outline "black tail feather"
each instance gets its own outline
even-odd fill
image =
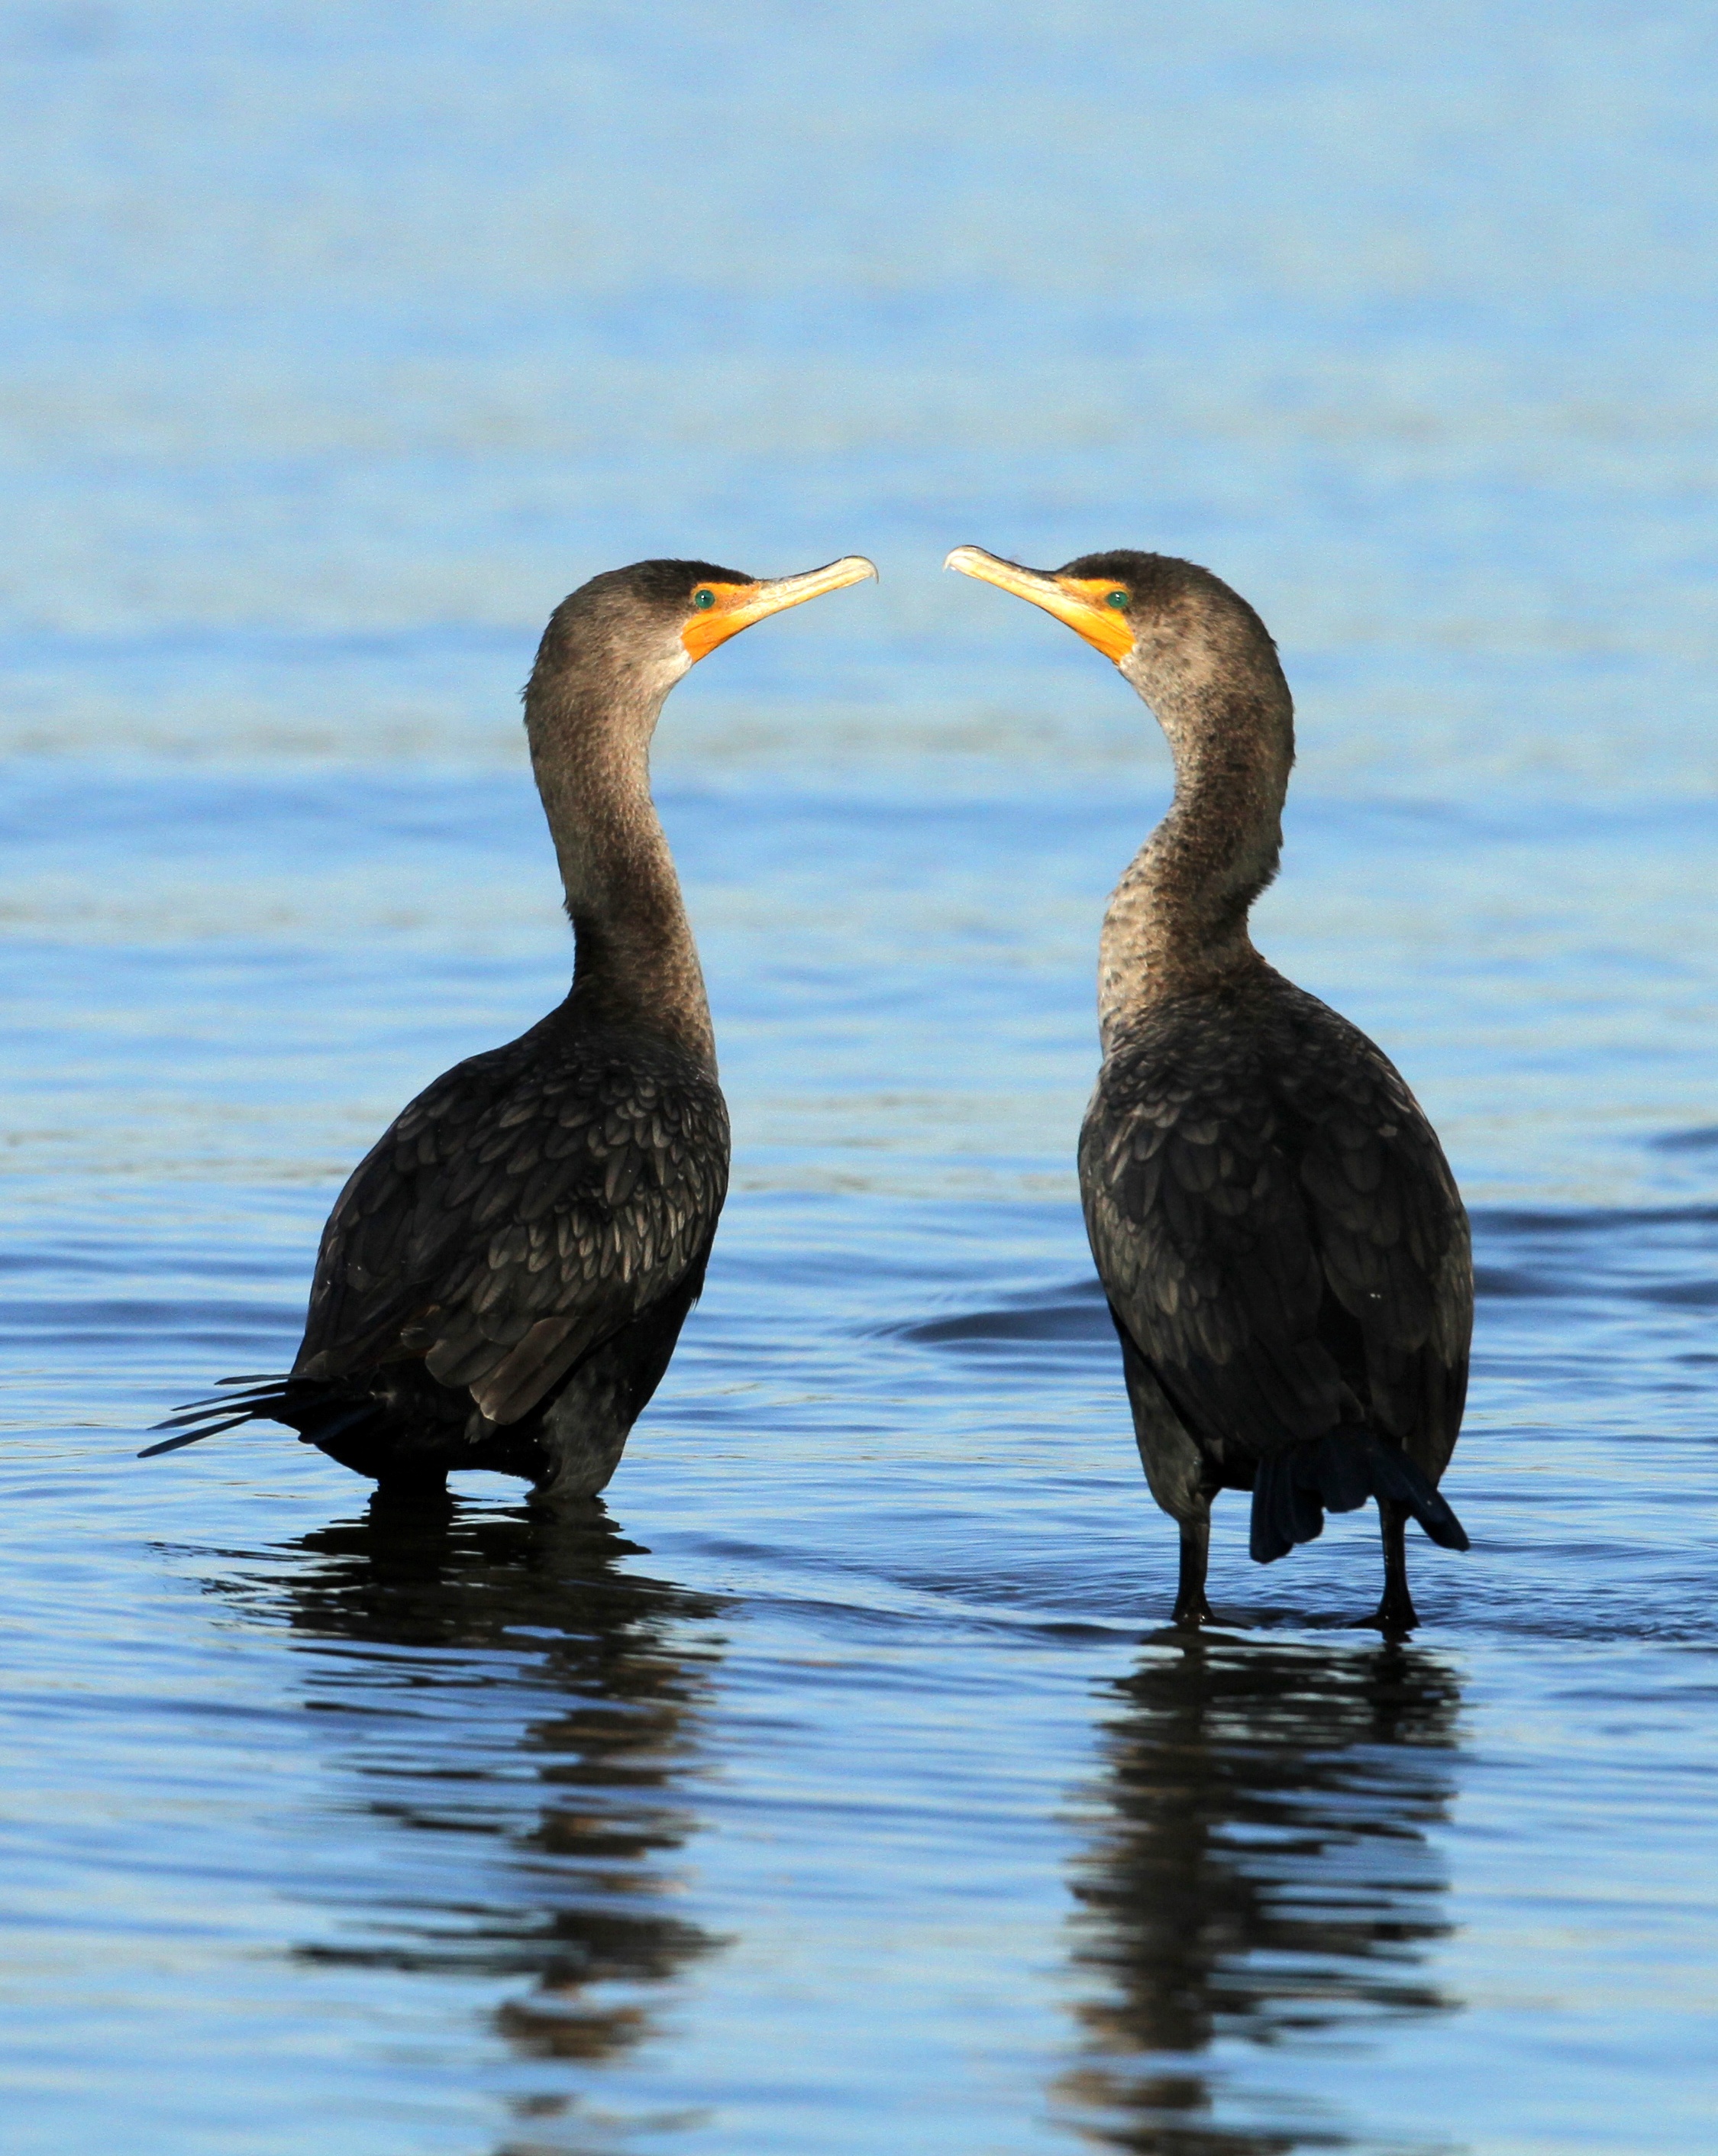
[[[301,1441],[320,1445],[368,1420],[380,1410],[382,1403],[365,1400],[331,1420],[311,1422],[298,1426]]]
[[[230,1389],[205,1399],[184,1404],[153,1428],[178,1433],[140,1451],[136,1457],[147,1459],[169,1453],[255,1419],[279,1421],[297,1430],[305,1441],[315,1443],[350,1429],[380,1411],[382,1403],[372,1399],[351,1400],[330,1393],[319,1383],[300,1381],[278,1373],[218,1381],[225,1388],[247,1387],[246,1392]]]
[[[1375,1456],[1374,1483],[1377,1494],[1406,1504],[1428,1537],[1441,1547],[1464,1552],[1470,1547],[1469,1537],[1452,1508],[1421,1470],[1404,1455],[1372,1438],[1369,1445]]]
[[[213,1416],[230,1416],[241,1421],[263,1414],[272,1405],[283,1404],[290,1397],[285,1387],[279,1387],[269,1392],[249,1396],[231,1396],[185,1404],[168,1417],[151,1427],[157,1430],[171,1430],[183,1427]]]
[[[1443,1547],[1463,1551],[1469,1547],[1469,1537],[1452,1509],[1420,1469],[1406,1455],[1365,1430],[1352,1430],[1308,1440],[1261,1461],[1254,1481],[1249,1552],[1256,1561],[1267,1564],[1321,1534],[1325,1512],[1354,1510],[1371,1497],[1392,1500],[1406,1505],[1429,1537]]]
[[[235,1427],[254,1418],[247,1414],[233,1417],[223,1422],[212,1422],[203,1427],[190,1430],[141,1450],[136,1456],[141,1459],[148,1459],[171,1452]]]

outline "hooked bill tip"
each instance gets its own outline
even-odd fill
[[[784,586],[813,585],[818,593],[838,588],[866,580],[880,580],[877,567],[867,557],[858,556],[843,557],[818,570],[778,580]]]

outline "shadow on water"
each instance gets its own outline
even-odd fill
[[[1241,2086],[1244,2048],[1324,2044],[1321,2086],[1341,2085],[1330,2046],[1352,2058],[1369,2025],[1458,2010],[1427,1969],[1430,1948],[1449,1933],[1445,1867],[1429,1832],[1448,1818],[1454,1794],[1459,1681],[1444,1660],[1403,1644],[1365,1650],[1245,1643],[1209,1635],[1152,1649],[1138,1671],[1114,1687],[1120,1709],[1102,1727],[1102,1776],[1088,1842],[1074,1865],[1074,1968],[1095,1985],[1076,2005],[1083,2057],[1055,2092],[1086,2143],[1149,2156],[1285,2156],[1297,2149],[1360,2146],[1335,2110]]]
[[[409,1978],[526,1981],[490,2013],[514,2059],[512,2110],[528,2132],[577,2128],[591,2067],[613,2063],[659,2031],[665,1985],[725,1943],[671,1908],[680,1884],[669,1861],[696,1830],[688,1785],[701,1767],[698,1714],[716,1650],[706,1631],[721,1604],[624,1568],[640,1551],[594,1501],[573,1517],[465,1509],[454,1502],[392,1510],[376,1502],[366,1517],[306,1534],[235,1591],[283,1614],[314,1660],[305,1704],[333,1724],[332,1763],[360,1788],[359,1812],[399,1836],[353,1835],[355,1870],[312,1898],[336,1905],[331,1933],[292,1949],[298,1962]]]

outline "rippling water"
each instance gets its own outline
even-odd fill
[[[8,1054],[2,2141],[24,2152],[1705,2152],[1715,2111],[1718,1101],[1713,1088],[1715,389],[1710,25],[1694,11],[1221,8],[1198,18],[1007,6],[649,18],[623,8],[90,5],[0,14],[13,332],[0,341],[0,701]],[[1433,1113],[1474,1208],[1481,1294],[1471,1411],[1449,1483],[1474,1550],[1411,1552],[1423,1630],[1399,1646],[1351,1627],[1378,1588],[1369,1515],[1267,1571],[1246,1561],[1244,1506],[1218,1507],[1210,1636],[1169,1634],[1175,1537],[1146,1496],[1073,1190],[1072,1142],[1095,1060],[1090,981],[1102,896],[1166,798],[1162,743],[1110,671],[1047,623],[935,567],[960,540],[1041,562],[1125,542],[1205,558],[1261,606],[1300,696],[1301,761],[1261,942],[1385,1043]],[[726,647],[675,693],[659,738],[659,791],[705,953],[736,1131],[736,1184],[705,1300],[601,1509],[545,1525],[497,1478],[466,1477],[445,1512],[378,1512],[358,1481],[269,1428],[138,1466],[143,1426],[213,1377],[290,1357],[321,1217],[350,1163],[428,1075],[528,1024],[563,991],[569,953],[513,701],[547,608],[600,566],[684,549],[777,572],[862,548],[885,576]]]

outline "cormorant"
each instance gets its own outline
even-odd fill
[[[252,1419],[272,1419],[382,1486],[440,1486],[450,1468],[497,1469],[571,1497],[599,1491],[614,1472],[632,1425],[659,1383],[703,1278],[728,1181],[729,1132],[702,974],[668,845],[649,792],[649,742],[668,693],[695,661],[751,622],[876,573],[869,561],[853,556],[802,575],[762,582],[708,562],[659,559],[598,575],[562,602],[548,622],[525,694],[525,726],[577,941],[572,988],[564,1002],[519,1040],[457,1065],[412,1101],[350,1177],[324,1229],[302,1345],[289,1376],[226,1381],[235,1389],[181,1411],[159,1427],[180,1432],[141,1456],[168,1450]]]
[[[1029,600],[1064,621],[1115,663],[1158,718],[1175,760],[1173,805],[1121,879],[1103,919],[1098,986],[1103,1065],[1080,1137],[1079,1173],[1088,1233],[1118,1335],[1141,1457],[1153,1497],[1181,1527],[1177,1624],[1209,1622],[1206,1589],[1211,1500],[1222,1487],[1252,1490],[1251,1555],[1267,1563],[1321,1532],[1324,1514],[1378,1500],[1386,1584],[1373,1623],[1399,1632],[1418,1623],[1407,1580],[1404,1531],[1410,1513],[1444,1547],[1467,1548],[1467,1536],[1436,1486],[1454,1448],[1464,1404],[1474,1303],[1469,1238],[1464,1209],[1434,1132],[1393,1065],[1358,1029],[1269,967],[1249,940],[1249,909],[1276,872],[1293,743],[1292,700],[1271,637],[1253,608],[1210,572],[1186,561],[1127,550],[1085,556],[1046,573],[962,547],[946,564]]]

